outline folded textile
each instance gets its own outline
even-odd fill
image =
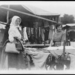
[[[48,47],[44,49],[48,50],[63,50],[63,46],[58,46],[60,47]],[[66,51],[68,49],[69,50],[73,50],[71,49],[75,50],[75,47],[71,46],[65,46]]]
[[[31,51],[33,50],[29,51],[29,54],[31,54],[32,59],[35,66],[35,67],[39,69],[40,68],[45,69],[45,63],[47,58],[50,53],[46,53],[40,50],[41,51],[35,50],[37,51]]]

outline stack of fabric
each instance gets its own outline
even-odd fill
[[[28,54],[30,54],[32,58],[34,65],[35,68],[38,69],[45,69],[45,65],[46,61],[47,58],[50,53],[47,53],[46,51],[46,53],[40,49],[39,50],[37,49],[31,48],[28,52]]]

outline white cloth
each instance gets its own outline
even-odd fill
[[[28,40],[28,38],[26,30],[28,28],[24,27],[23,30],[24,40]]]
[[[28,54],[32,55],[31,56],[36,69],[47,69],[45,68],[46,62],[46,60],[48,56],[50,53],[47,53],[43,52],[40,48],[40,50],[34,48],[30,48],[32,49],[29,49],[29,52],[27,49],[28,53]]]
[[[58,46],[60,47],[52,47],[44,48],[47,50],[51,52],[58,52],[56,53],[60,52],[62,53],[63,51],[63,46]],[[65,50],[67,53],[71,53],[71,54],[75,55],[75,47],[71,46],[65,46]],[[59,53],[59,54],[60,54],[61,53]]]
[[[75,47],[71,46],[67,46],[65,47],[65,51],[66,53],[70,53],[69,56],[70,54],[71,61],[70,65],[70,69],[75,70]],[[47,50],[55,56],[61,55],[63,52],[63,46],[59,46],[61,47],[52,47],[44,48]]]

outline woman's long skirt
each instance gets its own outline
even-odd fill
[[[8,69],[12,68],[17,69],[26,69],[26,63],[22,54],[20,53],[21,54],[13,53],[7,53],[6,54],[5,49],[2,50],[1,61],[1,70],[3,68],[4,69]]]

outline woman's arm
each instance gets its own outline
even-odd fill
[[[14,40],[14,35],[13,37],[14,31],[11,29],[9,29],[9,33],[8,31],[9,37],[8,38],[10,42],[13,42]]]
[[[18,37],[16,38],[21,39],[21,35],[18,30],[14,27],[10,27],[8,34],[9,34],[9,41],[12,42],[14,41],[14,37]]]

